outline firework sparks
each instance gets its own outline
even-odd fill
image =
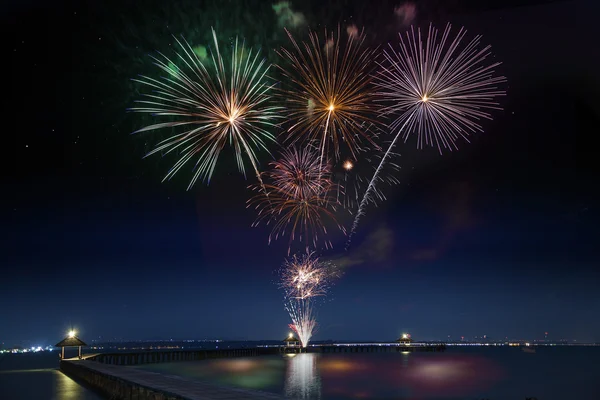
[[[499,85],[507,81],[504,76],[494,76],[495,68],[501,64],[497,62],[486,64],[487,60],[491,58],[490,45],[480,49],[481,36],[477,36],[465,46],[461,48],[461,43],[467,33],[462,27],[454,39],[450,39],[451,24],[448,24],[440,38],[437,30],[430,25],[425,44],[423,42],[420,29],[407,31],[405,39],[401,34],[399,50],[395,50],[391,44],[384,54],[384,61],[381,65],[382,72],[377,75],[375,83],[379,90],[378,96],[384,101],[392,104],[382,109],[382,115],[398,115],[389,127],[391,132],[397,131],[389,147],[383,156],[366,190],[353,223],[348,243],[356,229],[360,218],[365,213],[364,209],[371,199],[381,170],[400,136],[407,140],[412,133],[417,133],[417,147],[422,148],[424,144],[437,147],[440,153],[445,149],[457,149],[457,139],[462,138],[468,142],[468,134],[484,131],[479,123],[481,119],[493,119],[488,111],[501,109],[495,98],[505,95],[505,91],[499,89]]]
[[[313,252],[307,252],[302,257],[294,256],[285,262],[280,274],[280,287],[284,290],[285,306],[293,322],[290,326],[298,335],[303,347],[306,347],[315,331],[316,327],[316,320],[314,312],[315,298],[325,296],[334,279],[340,276],[340,270],[331,263],[321,261]]]
[[[274,186],[278,187],[280,191],[293,198],[306,198],[316,194],[318,195],[327,191],[329,184],[328,179],[320,179],[318,175],[322,175],[319,164],[314,152],[309,150],[299,150],[295,147],[291,147],[283,150],[280,160],[271,164],[273,168],[269,175],[272,180]]]
[[[332,264],[321,261],[314,254],[314,252],[308,252],[301,257],[295,256],[285,262],[281,272],[281,286],[284,290],[287,298],[304,300],[309,298],[323,296],[326,294],[330,286],[332,278],[338,277],[339,272]]]
[[[325,165],[329,146],[333,146],[334,158],[339,159],[341,142],[345,144],[355,160],[364,142],[372,144],[371,133],[365,126],[365,122],[370,121],[369,115],[374,111],[372,102],[374,94],[371,86],[374,52],[364,48],[365,34],[356,32],[348,37],[345,45],[341,45],[340,28],[335,35],[325,32],[323,44],[316,32],[309,32],[309,42],[298,44],[291,34],[287,32],[293,47],[291,51],[283,48],[277,53],[290,65],[278,66],[292,86],[283,92],[289,112],[288,116],[292,123],[288,130],[293,143],[302,140],[314,141],[319,144],[321,166]]]
[[[262,149],[268,152],[267,143],[276,140],[270,130],[276,123],[278,108],[269,105],[271,85],[267,83],[268,66],[258,53],[254,54],[236,39],[232,51],[231,64],[229,69],[218,46],[216,34],[213,29],[214,48],[207,68],[201,58],[187,42],[175,39],[182,50],[176,59],[180,66],[162,54],[153,58],[156,64],[167,76],[159,79],[143,76],[134,80],[151,89],[132,111],[146,113],[167,118],[166,122],[157,123],[140,129],[134,133],[165,129],[171,130],[170,136],[159,143],[146,157],[158,153],[165,154],[177,151],[179,158],[162,181],[172,178],[188,162],[195,160],[194,173],[187,189],[192,187],[198,179],[209,182],[221,152],[228,143],[233,147],[239,171],[245,174],[244,157],[249,160],[258,179],[261,180],[258,168],[257,151]]]
[[[457,141],[460,137],[468,142],[468,134],[484,131],[478,121],[482,119],[492,119],[489,110],[501,110],[500,106],[494,99],[505,94],[498,86],[507,80],[502,76],[494,76],[494,69],[502,63],[496,62],[487,65],[486,61],[492,57],[489,46],[480,49],[481,36],[477,36],[463,48],[461,44],[467,32],[462,27],[454,39],[450,39],[451,25],[448,23],[441,37],[436,29],[430,26],[424,45],[420,29],[407,32],[405,38],[400,34],[400,45],[397,51],[391,46],[384,53],[384,61],[381,72],[375,82],[382,100],[392,104],[383,108],[382,113],[398,115],[389,127],[391,131],[400,130],[406,141],[413,132],[417,134],[417,145],[420,149],[425,145],[437,147],[440,153],[445,149],[457,149]]]
[[[289,313],[292,323],[288,325],[297,335],[302,347],[307,347],[310,340],[316,331],[317,325],[316,319],[313,314],[312,304],[311,304],[310,300],[305,300],[297,301],[299,300],[286,299],[285,304],[285,310]]]
[[[254,206],[258,211],[258,218],[252,226],[256,226],[262,222],[273,223],[272,231],[269,237],[269,242],[285,235],[289,229],[289,240],[288,255],[291,250],[291,244],[296,239],[306,244],[307,249],[311,243],[316,249],[319,242],[323,239],[325,247],[329,248],[333,245],[327,238],[327,229],[326,224],[328,220],[335,225],[345,234],[345,228],[338,223],[335,214],[337,201],[334,195],[337,186],[330,180],[330,171],[327,165],[321,170],[318,154],[312,148],[305,148],[300,150],[292,149],[283,152],[281,159],[272,163],[272,170],[264,173],[265,177],[265,193],[259,193],[248,201],[248,206]]]

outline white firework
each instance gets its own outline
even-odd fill
[[[399,34],[399,45],[397,49],[390,44],[388,49],[383,51],[383,60],[380,64],[381,70],[375,78],[379,100],[386,105],[382,108],[382,115],[392,117],[392,121],[388,128],[395,136],[380,162],[362,198],[347,243],[348,246],[367,205],[371,200],[382,169],[400,136],[406,141],[414,133],[417,137],[417,147],[421,148],[425,145],[437,147],[438,151],[457,149],[457,140],[461,138],[468,142],[468,134],[484,131],[479,121],[492,118],[490,111],[502,109],[495,99],[506,94],[500,87],[507,79],[502,76],[495,76],[495,69],[501,62],[488,62],[492,57],[490,45],[480,48],[481,36],[477,36],[465,46],[461,45],[467,31],[462,27],[454,38],[450,38],[451,27],[449,23],[442,34],[430,24],[424,44],[420,29],[411,28],[405,35]]]

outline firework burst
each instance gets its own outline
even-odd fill
[[[406,141],[412,133],[417,134],[417,145],[420,149],[425,145],[437,147],[440,153],[445,149],[458,149],[457,141],[460,137],[468,142],[468,134],[484,131],[479,121],[483,119],[493,119],[488,111],[501,109],[495,98],[505,95],[505,91],[499,89],[499,85],[505,82],[506,78],[502,76],[494,76],[496,68],[501,62],[485,63],[492,57],[491,46],[480,48],[481,36],[477,36],[464,47],[460,45],[467,32],[462,27],[454,38],[450,39],[451,25],[448,23],[442,35],[431,24],[424,45],[419,28],[416,33],[413,27],[405,36],[399,35],[400,41],[398,51],[391,45],[383,54],[384,61],[375,81],[380,99],[390,104],[381,111],[383,115],[398,115],[389,127],[391,131],[399,130]]]
[[[307,150],[299,150],[295,147],[290,147],[282,150],[281,157],[277,162],[271,163],[272,171],[268,174],[272,181],[273,186],[278,187],[281,192],[293,198],[306,198],[316,194],[318,195],[328,190],[329,186],[329,180],[320,178],[321,172],[317,157],[313,151]]]
[[[177,152],[179,158],[162,181],[172,178],[188,162],[195,160],[194,172],[188,188],[192,187],[198,179],[209,182],[222,150],[229,144],[233,148],[239,170],[245,175],[244,157],[248,159],[260,182],[256,152],[261,149],[268,152],[267,143],[274,141],[274,136],[270,131],[275,125],[279,108],[269,105],[271,85],[267,81],[268,66],[263,59],[259,59],[259,54],[247,49],[236,39],[232,49],[231,62],[228,67],[219,48],[215,31],[212,31],[214,47],[207,66],[185,40],[181,41],[175,38],[181,50],[174,62],[162,54],[154,58],[155,64],[167,75],[159,79],[143,76],[135,80],[151,90],[131,111],[146,113],[165,118],[165,122],[158,123],[139,129],[136,133],[169,128],[170,136],[158,144],[146,157],[158,153],[164,154]]]
[[[341,271],[333,264],[321,261],[313,252],[307,252],[302,257],[294,256],[285,262],[280,273],[280,287],[284,290],[285,307],[293,322],[289,325],[298,335],[303,347],[306,347],[315,331],[317,325],[314,310],[315,298],[325,296],[335,279],[340,277]]]
[[[335,214],[338,203],[335,197],[336,186],[330,179],[330,170],[327,164],[321,169],[319,157],[314,149],[308,147],[299,150],[293,149],[284,151],[280,160],[271,163],[272,169],[264,173],[265,178],[264,193],[260,192],[248,201],[248,207],[253,206],[258,212],[258,216],[253,226],[258,226],[262,221],[273,226],[268,242],[275,240],[289,232],[289,240],[288,255],[291,250],[292,242],[297,239],[305,244],[307,250],[311,244],[315,249],[322,240],[326,248],[330,248],[332,244],[327,238],[327,223],[329,222],[336,226],[345,234],[345,229],[337,220]],[[260,189],[260,186],[254,186],[253,189]]]
[[[302,300],[326,295],[333,278],[338,277],[339,272],[333,264],[321,261],[313,252],[308,252],[301,257],[294,256],[285,262],[281,271],[281,281],[280,283],[286,294],[286,298]]]
[[[291,86],[282,92],[289,111],[288,115],[291,125],[287,132],[292,143],[307,140],[319,144],[321,167],[327,162],[328,147],[333,147],[334,159],[339,159],[341,143],[345,144],[355,160],[364,142],[372,143],[370,127],[373,121],[369,117],[374,109],[373,104],[374,94],[371,82],[372,78],[374,50],[364,49],[365,34],[357,33],[349,35],[343,46],[339,27],[336,35],[325,33],[323,42],[317,33],[309,32],[309,42],[298,43],[289,32],[287,32],[293,47],[291,51],[283,48],[277,53],[287,62],[278,67]]]
[[[442,36],[431,24],[424,44],[419,29],[412,28],[405,36],[399,35],[400,41],[398,51],[391,45],[383,54],[380,73],[376,76],[375,83],[378,88],[379,99],[390,104],[382,109],[382,114],[396,116],[388,129],[396,133],[367,187],[354,220],[348,244],[368,203],[372,198],[382,168],[400,136],[407,140],[414,132],[417,136],[417,147],[422,148],[424,144],[437,147],[440,153],[445,149],[457,149],[457,141],[460,137],[468,142],[468,135],[483,130],[479,122],[483,119],[493,119],[489,111],[502,109],[494,99],[506,93],[498,87],[507,80],[502,76],[495,76],[495,69],[500,62],[486,62],[492,57],[489,46],[480,48],[481,36],[477,36],[465,46],[460,46],[467,32],[462,27],[454,38],[450,39],[451,25],[447,24]]]

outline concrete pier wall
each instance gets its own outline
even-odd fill
[[[131,382],[114,375],[105,373],[89,367],[82,362],[63,360],[60,363],[60,368],[63,373],[76,380],[84,383],[92,388],[96,391],[110,399],[129,399],[176,400],[187,400],[187,398],[155,388],[150,387],[146,387],[137,383]]]
[[[86,384],[109,399],[114,400],[248,400],[284,400],[281,395],[254,390],[231,387],[222,387],[191,379],[148,371],[141,369],[109,364],[105,364],[87,360],[71,359],[72,360],[61,360],[60,367],[63,372],[72,378]]]

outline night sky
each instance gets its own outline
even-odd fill
[[[256,214],[245,207],[252,178],[244,179],[230,160],[222,161],[210,186],[199,184],[187,193],[188,171],[169,182],[160,183],[172,161],[155,157],[142,159],[149,142],[129,134],[143,126],[143,115],[126,113],[136,94],[129,78],[155,70],[146,54],[159,50],[168,52],[173,34],[206,39],[212,24],[226,35],[243,35],[251,45],[260,43],[270,59],[282,33],[269,2],[231,0],[214,2],[149,2],[142,7],[128,1],[113,2],[87,1],[75,6],[53,2],[18,2],[2,11],[2,42],[4,90],[0,263],[0,343],[11,345],[25,339],[53,345],[73,325],[84,340],[116,338],[135,339],[280,339],[288,333],[288,321],[275,273],[286,257],[287,240],[268,244],[268,228],[250,228]],[[482,336],[536,339],[549,332],[549,338],[600,342],[600,288],[598,224],[597,137],[600,119],[599,84],[600,58],[593,38],[599,38],[598,5],[591,1],[532,2],[531,6],[516,7],[514,2],[489,2],[489,7],[474,6],[475,2],[417,2],[416,24],[465,25],[471,35],[482,34],[498,60],[508,81],[503,109],[470,144],[462,144],[460,151],[440,156],[435,149],[416,150],[414,140],[400,147],[401,184],[386,191],[388,200],[366,214],[348,252],[344,252],[344,237],[333,236],[334,250],[320,253],[346,269],[319,311],[320,328],[314,339],[393,340],[406,330],[417,340]],[[401,2],[336,1],[291,2],[311,27],[362,24],[374,43],[386,44],[403,25],[393,11]]]

